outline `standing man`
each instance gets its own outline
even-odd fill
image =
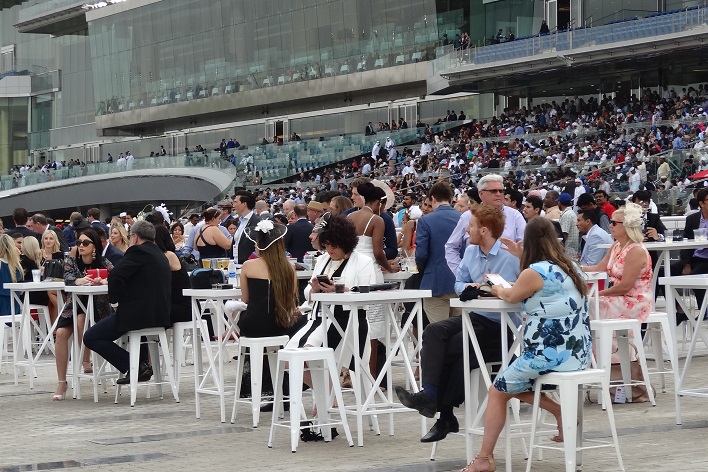
[[[41,235],[32,230],[28,225],[29,215],[25,208],[16,208],[13,212],[12,216],[15,227],[6,231],[10,235],[12,236],[19,233],[24,237],[32,236],[36,238],[41,245]]]
[[[200,215],[196,213],[193,213],[189,215],[188,220],[186,224],[184,224],[184,235],[187,239],[188,238],[192,231],[194,227],[198,224],[200,219]]]
[[[596,203],[594,196],[588,193],[582,195],[578,198],[577,205],[579,209],[579,213],[586,210],[595,212],[596,216],[595,223],[607,233],[609,234],[610,230],[610,218]]]
[[[565,250],[566,254],[574,260],[578,260],[580,242],[579,239],[579,232],[577,226],[577,216],[572,208],[573,202],[573,197],[567,193],[562,193],[557,200],[558,205],[561,211],[560,223]]]
[[[303,204],[295,205],[294,211],[297,220],[287,226],[287,232],[284,237],[284,242],[286,250],[299,262],[303,262],[305,252],[313,250],[312,244],[310,238],[314,225],[307,217],[309,212]],[[309,202],[311,204],[317,202]]]
[[[313,200],[308,203],[306,209],[306,214],[307,220],[314,225],[315,221],[320,217],[321,217],[324,212],[324,208],[322,203]]]
[[[59,243],[61,252],[68,252],[70,249],[63,232],[55,226],[50,226],[48,220],[44,215],[38,213],[29,218],[27,224],[28,228],[40,235],[40,248],[42,245],[42,236],[46,231],[50,230],[54,232],[57,240]],[[99,227],[103,228],[102,223]]]
[[[417,266],[422,276],[420,288],[424,290],[432,290],[432,298],[423,299],[425,311],[431,323],[443,320],[453,315],[450,305],[449,300],[455,296],[454,289],[455,276],[446,263],[445,258],[445,246],[460,218],[459,214],[451,205],[454,193],[450,185],[446,182],[437,182],[431,188],[429,195],[431,199],[433,211],[419,219],[416,231],[416,248],[415,257]]]
[[[109,273],[108,288],[109,301],[116,311],[87,330],[84,335],[84,344],[105,359],[126,376],[117,382],[124,385],[130,382],[129,369],[129,353],[114,341],[129,331],[157,327],[170,328],[171,286],[171,273],[168,261],[154,242],[155,236],[155,227],[147,221],[137,221],[130,227],[130,246],[119,264]],[[152,368],[149,363],[147,349],[141,348],[141,360],[138,375],[138,381],[148,381],[152,376]]]
[[[548,190],[544,199],[545,216],[544,217],[552,221],[558,221],[561,215],[561,211],[558,206],[556,202],[559,196],[558,191],[554,190]]]
[[[100,210],[94,207],[87,210],[87,218],[91,226],[100,226],[105,230],[103,231],[109,232],[109,228],[100,220]]]
[[[233,220],[234,218],[232,214],[232,201],[227,198],[222,200],[218,204],[218,208],[220,212],[219,219],[220,217],[220,226],[227,227],[230,220]]]
[[[517,241],[522,241],[526,223],[520,212],[504,205],[504,193],[503,178],[496,174],[488,174],[480,179],[477,186],[482,204],[493,206],[501,210],[505,216],[505,224],[502,237]],[[456,275],[461,260],[467,247],[468,235],[466,230],[472,213],[469,209],[461,215],[457,224],[445,246],[445,258],[451,271]]]
[[[543,202],[540,197],[536,196],[528,196],[524,204],[522,213],[528,223],[534,218],[541,216],[541,212],[543,208]]]
[[[596,205],[611,219],[613,214],[616,209],[610,202],[609,194],[603,190],[597,190],[594,194]]]
[[[669,179],[671,176],[671,170],[665,156],[660,156],[660,163],[659,167],[657,171],[657,175],[661,181],[662,177],[663,178]]]
[[[243,264],[255,250],[255,243],[243,235],[246,228],[254,228],[260,220],[260,217],[254,214],[255,198],[250,192],[244,190],[236,193],[233,200],[233,207],[239,217],[239,225],[234,237],[234,245],[237,246],[234,256],[238,264]]]
[[[365,129],[365,136],[369,136],[377,134],[376,133],[373,127],[372,122],[368,122],[368,123]]]
[[[608,248],[601,248],[597,246],[600,244],[610,244],[614,241],[610,234],[597,225],[597,213],[592,210],[584,210],[579,213],[577,217],[577,228],[579,232],[584,240],[584,245],[581,254],[580,261],[580,265],[585,266],[590,266],[598,264],[603,258],[608,250]]]

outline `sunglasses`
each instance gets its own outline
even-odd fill
[[[93,244],[93,242],[89,240],[81,240],[77,241],[78,246],[79,245],[83,245],[81,246],[87,247]]]
[[[622,224],[624,223],[620,221],[610,220],[610,224],[613,226],[616,226],[618,224]]]

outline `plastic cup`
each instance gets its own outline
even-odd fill
[[[358,275],[357,280],[358,289],[360,293],[369,293],[370,289],[370,279],[368,275]]]
[[[212,260],[207,258],[203,259],[202,260],[202,267],[205,268],[211,268],[212,266]]]
[[[338,293],[344,293],[345,283],[345,281],[343,277],[337,277],[333,280],[335,287],[335,292]]]
[[[33,282],[37,283],[41,281],[41,271],[38,269],[34,269],[33,271],[32,269],[32,274]]]
[[[699,241],[703,242],[707,240],[708,240],[708,229],[704,228],[698,228],[694,230],[694,237],[695,241]]]
[[[665,242],[670,243],[672,243],[674,238],[673,233],[674,232],[668,231],[667,231],[665,235]]]

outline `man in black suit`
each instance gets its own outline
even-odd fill
[[[284,238],[284,244],[291,257],[296,257],[298,262],[303,262],[304,255],[308,251],[312,251],[313,249],[310,238],[314,225],[307,219],[307,207],[303,204],[297,204],[293,210],[297,218],[297,220],[287,226],[287,232]]]
[[[372,122],[369,122],[366,127],[365,130],[365,136],[369,136],[377,134],[376,133],[373,127]]]
[[[231,200],[227,198],[219,202],[217,206],[220,211],[220,216],[219,214],[220,221],[220,225],[224,227],[228,227],[230,221],[234,219],[232,212],[233,205]]]
[[[126,376],[117,382],[122,384],[129,383],[129,355],[127,351],[113,342],[129,331],[157,327],[170,327],[171,285],[171,272],[167,259],[154,242],[155,236],[155,227],[147,221],[136,221],[130,228],[130,246],[119,264],[115,266],[109,275],[108,282],[109,301],[116,312],[92,326],[84,335],[84,345],[100,355]],[[138,376],[138,381],[148,381],[152,375],[152,369],[148,362],[147,349],[141,348],[141,360]]]
[[[55,226],[50,226],[48,220],[44,215],[37,213],[28,219],[27,223],[27,227],[36,233],[40,235],[40,248],[42,245],[42,235],[48,230],[53,231],[57,240],[59,243],[61,252],[68,252],[70,248],[66,240],[64,233]]]
[[[255,196],[246,190],[235,193],[233,201],[233,208],[239,217],[239,225],[234,236],[234,243],[237,247],[237,251],[234,255],[237,259],[237,264],[243,264],[255,250],[255,243],[243,235],[246,228],[254,228],[261,218],[254,213],[255,201]]]
[[[13,221],[15,225],[15,228],[12,228],[6,231],[9,235],[13,236],[18,233],[24,237],[31,236],[35,237],[41,245],[41,235],[26,226],[29,219],[29,215],[26,209],[22,208],[16,208],[13,212]]]

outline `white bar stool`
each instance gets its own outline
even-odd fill
[[[13,334],[13,326],[7,326],[7,324],[12,324],[12,315],[0,315],[0,373],[2,370],[2,364],[8,360],[11,367],[10,372],[14,369],[14,362],[13,351],[15,348],[14,344],[16,343]],[[16,316],[14,325],[19,326],[20,322],[20,317]],[[11,337],[12,339],[12,350],[9,348]]]
[[[310,370],[313,384],[313,393],[317,414],[317,419],[314,426],[319,427],[326,442],[331,441],[331,425],[342,424],[349,447],[353,447],[353,442],[345,411],[333,348],[309,347],[294,349],[281,349],[278,354],[276,381],[274,385],[275,395],[271,427],[269,436],[268,447],[271,448],[275,437],[275,427],[282,427],[289,428],[290,432],[292,453],[296,452],[300,431],[302,427],[300,421],[303,410],[302,393],[303,376],[305,369]],[[290,420],[278,421],[280,406],[283,401],[282,384],[285,370],[289,370],[290,378],[290,393],[289,397],[290,407]],[[330,387],[332,388],[340,417],[339,421],[329,421]]]
[[[632,398],[631,385],[645,385],[652,406],[656,405],[653,391],[650,384],[645,354],[641,340],[641,332],[639,320],[633,319],[602,319],[600,320],[591,320],[590,324],[591,330],[595,332],[593,339],[596,344],[597,362],[597,368],[604,370],[607,382],[615,386],[627,386],[626,398],[629,403]],[[628,335],[631,331],[633,335],[638,359],[644,379],[643,381],[632,381],[631,374],[629,344]],[[616,333],[618,352],[622,373],[622,380],[611,382],[610,373],[612,361],[612,340]],[[608,405],[603,401],[603,409]]]
[[[270,337],[252,338],[243,336],[239,338],[239,348],[236,372],[236,384],[234,400],[232,411],[231,424],[235,422],[237,403],[251,403],[253,427],[257,428],[259,420],[261,402],[263,363],[263,356],[268,354],[271,382],[275,377],[278,351],[289,342],[288,335]],[[244,361],[247,354],[250,358],[251,374],[251,399],[241,399],[240,396]],[[274,390],[277,384],[272,381]]]
[[[186,365],[187,349],[193,349],[193,345],[194,333],[192,333],[194,326],[192,321],[186,322],[178,322],[173,324],[171,329],[172,337],[172,357],[174,365],[174,379],[178,392],[181,380],[182,367]],[[205,333],[207,331],[206,320],[202,319],[203,329]]]
[[[602,369],[588,369],[583,371],[571,372],[555,372],[540,376],[535,381],[533,410],[529,454],[526,471],[530,471],[532,466],[534,449],[563,450],[565,457],[565,472],[574,472],[582,466],[582,450],[606,447],[614,447],[619,465],[619,470],[625,471],[620,451],[609,391],[608,377]],[[535,445],[536,430],[539,420],[539,405],[541,392],[544,385],[556,385],[559,389],[561,404],[564,442],[562,446]],[[600,384],[603,401],[607,406],[606,410],[613,440],[612,442],[592,440],[585,440],[597,445],[583,446],[583,413],[584,391],[587,384]]]
[[[137,395],[140,347],[141,343],[141,337],[147,337],[147,341],[150,351],[151,362],[154,370],[155,382],[144,382],[146,386],[156,385],[158,394],[162,400],[163,396],[162,389],[163,380],[159,354],[161,349],[169,384],[176,402],[179,403],[179,399],[165,328],[156,327],[130,331],[123,336],[121,340],[123,343],[127,340],[130,359],[130,367],[129,371],[130,379],[131,407],[134,407]],[[121,384],[117,384],[116,393],[114,402],[118,404],[118,400],[121,390]],[[157,344],[161,345],[159,351]]]
[[[678,363],[674,356],[674,352],[673,348],[675,340],[675,327],[672,327],[667,312],[652,312],[646,320],[647,326],[645,339],[650,339],[655,361],[655,369],[649,373],[653,375],[659,373],[661,381],[662,392],[666,392],[665,374],[676,372]],[[664,346],[664,342],[668,353],[671,370],[666,370],[664,363]]]

